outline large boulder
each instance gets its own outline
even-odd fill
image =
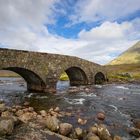
[[[34,116],[33,113],[29,112],[27,112],[23,114],[18,117],[20,121],[24,122],[25,123],[26,123],[30,120],[32,120]]]
[[[105,125],[101,124],[99,125],[97,125],[97,134],[101,140],[112,140],[111,135]]]
[[[67,123],[61,123],[59,127],[59,131],[61,135],[67,136],[72,130],[73,126],[71,124]]]
[[[48,129],[51,129],[49,130],[56,132],[57,130],[58,132],[59,126],[60,121],[54,116],[48,116],[45,120],[44,122]]]
[[[0,119],[0,136],[6,135],[10,135],[12,132],[14,128],[14,120],[10,118],[2,117]]]

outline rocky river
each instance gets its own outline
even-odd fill
[[[69,82],[59,81],[57,84],[57,94],[43,93],[28,93],[26,90],[26,83],[20,78],[0,78],[0,100],[5,103],[9,107],[17,105],[21,106],[25,103],[29,103],[30,107],[32,107],[36,112],[40,112],[42,110],[47,112],[52,111],[59,108],[60,114],[59,119],[61,122],[65,122],[72,125],[75,128],[79,128],[86,131],[92,126],[95,125],[104,124],[109,132],[110,132],[111,136],[120,136],[122,140],[136,140],[140,135],[140,84],[113,84],[97,85],[87,86],[73,87],[69,87]],[[55,138],[49,138],[53,140]],[[132,128],[134,130],[132,133]],[[84,139],[83,137],[79,139]],[[120,140],[116,138],[115,140]]]

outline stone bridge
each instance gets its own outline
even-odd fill
[[[66,72],[70,80],[70,85],[72,86],[85,85],[93,84],[99,80],[106,80],[106,72],[102,66],[98,64],[75,57],[63,55],[45,53],[33,52],[17,50],[6,49],[0,48],[0,70],[9,70],[17,73],[24,78],[27,83],[27,88],[29,91],[42,92],[46,92],[52,89],[56,89],[56,84],[59,79],[61,74],[64,72]]]

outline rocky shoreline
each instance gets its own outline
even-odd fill
[[[29,104],[30,103],[26,102],[22,105],[24,106],[16,105],[15,105],[11,107],[6,106],[4,103],[0,103],[0,115],[1,113],[0,120],[0,140],[72,140],[76,139],[79,140],[122,140],[124,139],[119,136],[115,135],[115,136],[111,135],[109,131],[105,125],[103,124],[103,120],[106,118],[105,114],[101,112],[97,114],[97,118],[100,122],[99,124],[95,124],[91,126],[88,130],[85,130],[79,127],[75,128],[72,124],[65,122],[60,121],[60,118],[62,118],[66,115],[70,117],[71,117],[71,113],[64,112],[58,107],[54,108],[50,108],[47,112],[43,110],[36,112],[32,106],[31,108]],[[135,128],[131,128],[128,132],[136,138],[134,139],[140,140],[140,120],[134,120]],[[87,120],[84,120],[80,118],[77,121],[81,126],[85,124],[86,124]]]

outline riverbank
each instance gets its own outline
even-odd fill
[[[48,112],[44,110],[39,110],[41,111],[36,112],[33,107],[30,107],[29,102],[25,102],[23,106],[15,105],[11,107],[5,106],[4,102],[0,104],[1,117],[0,118],[0,135],[1,139],[14,140],[48,140],[72,140],[76,139],[83,140],[81,139],[88,140],[121,140],[123,139],[119,136],[115,135],[115,136],[111,135],[109,131],[106,126],[106,125],[102,124],[105,118],[105,114],[101,112],[96,115],[98,116],[96,116],[99,121],[100,122],[89,127],[89,129],[85,130],[79,127],[78,128],[74,128],[72,124],[65,122],[62,121],[62,118],[66,115],[72,118],[72,114],[67,112],[63,112],[59,107],[54,108],[50,108]],[[84,126],[87,121],[80,118],[76,121],[82,126],[83,124]],[[134,131],[136,131],[138,137],[139,135],[140,137],[140,132],[139,130],[135,128],[135,130],[133,127],[133,133],[131,129],[130,133],[134,135]]]

